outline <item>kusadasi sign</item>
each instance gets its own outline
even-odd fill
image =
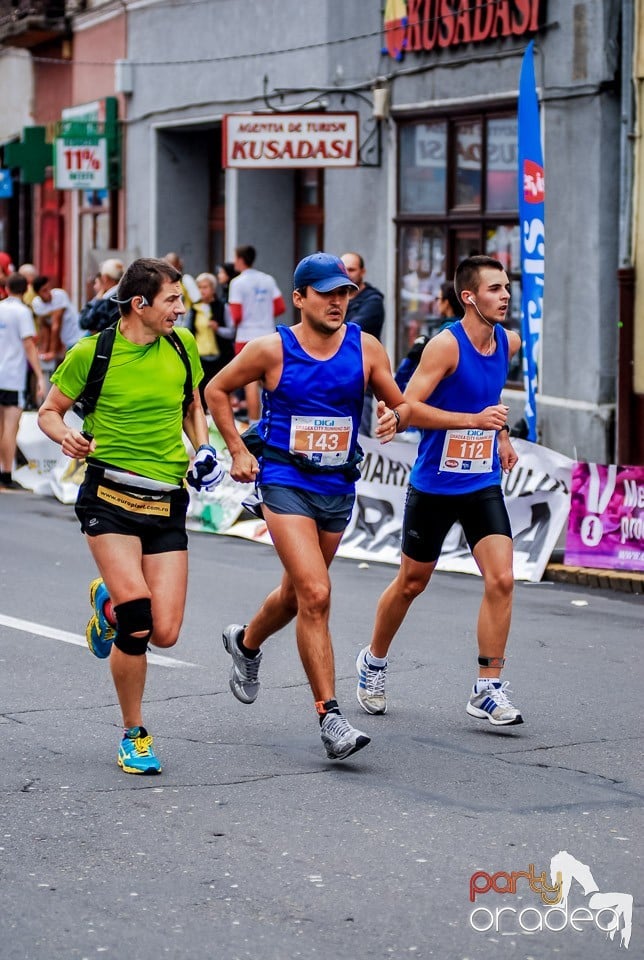
[[[400,61],[405,53],[429,51],[473,43],[479,43],[503,37],[528,35],[537,31],[545,15],[546,0],[387,0],[384,12],[384,44],[382,52]]]
[[[223,166],[237,168],[353,167],[358,164],[358,118],[356,113],[297,113],[289,114],[278,113],[274,114],[233,114],[224,116],[223,131]]]

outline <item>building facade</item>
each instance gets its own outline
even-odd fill
[[[273,274],[287,293],[296,260],[314,250],[357,251],[365,258],[368,280],[386,293],[385,343],[395,365],[418,332],[432,332],[438,324],[437,290],[463,256],[476,251],[497,256],[506,266],[513,286],[511,325],[519,328],[521,304],[520,225],[518,207],[517,100],[522,57],[533,39],[546,182],[544,297],[539,354],[538,426],[540,442],[577,460],[643,462],[644,321],[637,277],[644,267],[639,214],[643,159],[635,147],[642,96],[642,16],[634,0],[364,0],[125,0],[103,4],[95,0],[71,18],[75,83],[69,105],[102,96],[117,96],[123,132],[123,181],[109,201],[113,226],[109,242],[99,230],[88,240],[81,227],[70,254],[78,275],[88,242],[150,256],[176,250],[190,273],[211,270],[241,243],[252,243],[258,250],[257,266]],[[355,166],[336,162],[333,147],[322,146],[324,118],[344,114],[356,118]],[[525,401],[520,362],[512,368],[504,395],[513,423],[522,417]],[[286,147],[277,128],[299,116],[309,133],[306,148],[296,136]],[[231,116],[248,114],[248,139],[230,155]],[[77,197],[75,223],[82,216]]]

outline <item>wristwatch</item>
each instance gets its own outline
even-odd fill
[[[393,413],[396,420],[396,431],[397,433],[400,426],[400,415],[397,409],[392,409],[392,413]]]
[[[507,422],[500,428],[499,432],[507,431],[509,436],[510,432],[510,427],[508,423]]]

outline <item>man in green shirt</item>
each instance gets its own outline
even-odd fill
[[[100,576],[90,585],[90,600],[95,610],[86,631],[89,648],[100,658],[108,657],[123,717],[124,735],[119,748],[118,764],[127,773],[153,774],[162,772],[142,717],[148,642],[165,649],[176,644],[183,617],[187,584],[187,538],[185,520],[189,497],[184,483],[189,462],[182,435],[184,430],[197,453],[187,479],[196,489],[212,489],[224,476],[209,441],[208,430],[197,387],[203,374],[194,338],[185,328],[176,328],[180,346],[168,339],[185,310],[182,300],[181,273],[165,261],[145,258],[134,261],[122,277],[117,294],[121,312],[106,372],[94,410],[85,416],[81,430],[66,423],[64,417],[86,386],[99,336],[85,338],[72,348],[52,378],[53,385],[39,412],[39,426],[71,458],[87,458],[87,468],[75,509]],[[193,385],[184,407],[186,382]]]

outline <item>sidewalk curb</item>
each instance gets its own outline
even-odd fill
[[[567,583],[594,588],[613,590],[619,592],[640,595],[644,595],[644,574],[625,571],[615,571],[604,569],[565,566],[557,563],[552,563],[547,566],[543,576],[543,580],[562,583]]]

